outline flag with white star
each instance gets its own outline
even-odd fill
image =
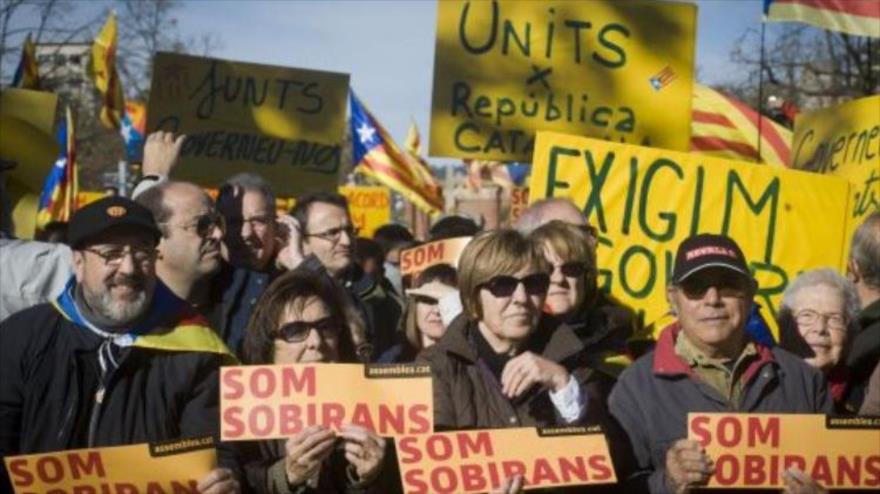
[[[57,138],[60,150],[59,156],[46,178],[38,203],[37,218],[37,227],[42,228],[51,221],[68,221],[75,209],[78,190],[78,180],[76,162],[75,137],[75,127],[71,111],[69,106],[66,111],[66,119],[60,123],[57,133]]]
[[[357,171],[370,177],[399,193],[419,208],[430,214],[436,214],[443,211],[443,202],[442,191],[427,166],[400,150],[386,131],[360,101],[350,90],[350,120],[353,148],[353,160]]]

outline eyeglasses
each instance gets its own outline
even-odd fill
[[[342,233],[346,233],[351,240],[357,237],[359,230],[358,228],[352,225],[345,225],[339,227],[333,228],[317,233],[306,233],[302,236],[309,237],[316,237],[335,243],[340,240]]]
[[[154,247],[130,247],[127,249],[123,247],[117,247],[115,248],[104,249],[84,248],[83,250],[96,255],[102,259],[105,265],[112,267],[117,267],[120,265],[127,254],[131,254],[135,263],[142,265],[147,263],[155,258],[156,250]]]
[[[226,218],[226,224],[231,231],[240,231],[244,224],[247,223],[251,229],[263,229],[267,228],[269,224],[275,221],[275,216],[272,214],[266,214],[249,218],[235,217]]]
[[[797,324],[805,326],[812,326],[817,324],[820,320],[827,321],[827,325],[830,329],[841,330],[845,329],[847,325],[846,317],[842,314],[836,313],[823,314],[810,309],[805,309],[798,312],[795,316]]]
[[[687,298],[694,300],[703,298],[711,287],[715,287],[720,297],[740,298],[746,296],[752,288],[751,282],[747,279],[743,277],[733,277],[711,278],[693,276],[695,277],[685,279],[678,286]]]
[[[289,343],[296,343],[304,341],[307,339],[312,329],[318,330],[322,337],[335,337],[340,331],[340,327],[331,315],[315,321],[296,321],[287,323],[280,327],[275,336],[276,339],[281,339]]]
[[[572,261],[574,262],[568,262],[558,266],[554,266],[554,270],[558,268],[565,277],[574,278],[579,278],[584,276],[587,271],[587,263]]]
[[[187,230],[194,229],[197,235],[204,238],[210,235],[213,231],[215,227],[220,229],[222,231],[226,231],[226,225],[225,218],[220,214],[216,212],[210,212],[202,215],[196,218],[194,222],[183,224],[177,224],[164,222],[160,224],[178,227]]]
[[[541,295],[545,295],[549,287],[550,281],[550,276],[545,273],[536,273],[520,278],[503,275],[494,277],[480,286],[487,289],[494,297],[511,297],[521,282],[524,286],[526,293],[531,296]]]

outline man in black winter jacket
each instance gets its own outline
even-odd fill
[[[221,361],[233,359],[224,345],[193,308],[158,281],[155,273],[156,245],[160,233],[149,210],[123,197],[101,199],[78,211],[70,221],[70,237],[75,275],[55,301],[18,312],[0,325],[0,456],[151,442],[218,434],[218,374]],[[199,481],[200,492],[215,494],[239,492],[238,482],[228,469],[218,468]],[[5,468],[0,477],[0,492],[12,491]]]

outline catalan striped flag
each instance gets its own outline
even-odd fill
[[[59,126],[57,134],[60,150],[59,156],[44,182],[44,186],[39,199],[37,213],[37,229],[44,228],[50,221],[68,221],[76,208],[78,189],[78,181],[76,161],[75,128],[71,111],[69,106],[66,110],[66,118]]]
[[[391,137],[351,90],[350,95],[350,104],[351,114],[350,119],[353,147],[353,160],[357,171],[370,177],[396,191],[420,209],[430,214],[440,213],[443,209],[443,199],[441,191],[426,165],[400,150]]]
[[[758,153],[758,113],[740,101],[709,88],[695,83],[693,96],[691,134],[691,151],[731,159],[750,161],[759,161],[770,165],[788,167],[792,136],[792,132],[765,116],[761,116],[761,134],[760,157]]]
[[[876,0],[764,0],[764,15],[768,21],[792,21],[806,23],[824,29],[832,30],[859,36],[880,37],[880,1]]]
[[[116,67],[117,39],[117,22],[115,13],[111,12],[103,28],[95,39],[92,48],[92,72],[95,85],[102,96],[101,121],[106,128],[120,129],[125,109],[123,91]]]
[[[12,87],[24,89],[39,90],[41,85],[36,58],[36,47],[32,40],[31,35],[28,34],[22,46],[22,52],[20,61],[13,78]]]

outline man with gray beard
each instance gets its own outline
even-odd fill
[[[0,456],[7,456],[211,436],[218,438],[219,365],[236,361],[202,316],[156,277],[156,247],[161,234],[149,210],[127,199],[113,196],[92,203],[73,214],[69,227],[74,275],[54,302],[38,305],[14,314],[0,324]],[[200,480],[199,491],[206,494],[237,493],[240,488],[230,469],[216,468]],[[0,492],[11,491],[8,474],[4,468],[0,473]],[[220,464],[234,464],[221,455]]]

